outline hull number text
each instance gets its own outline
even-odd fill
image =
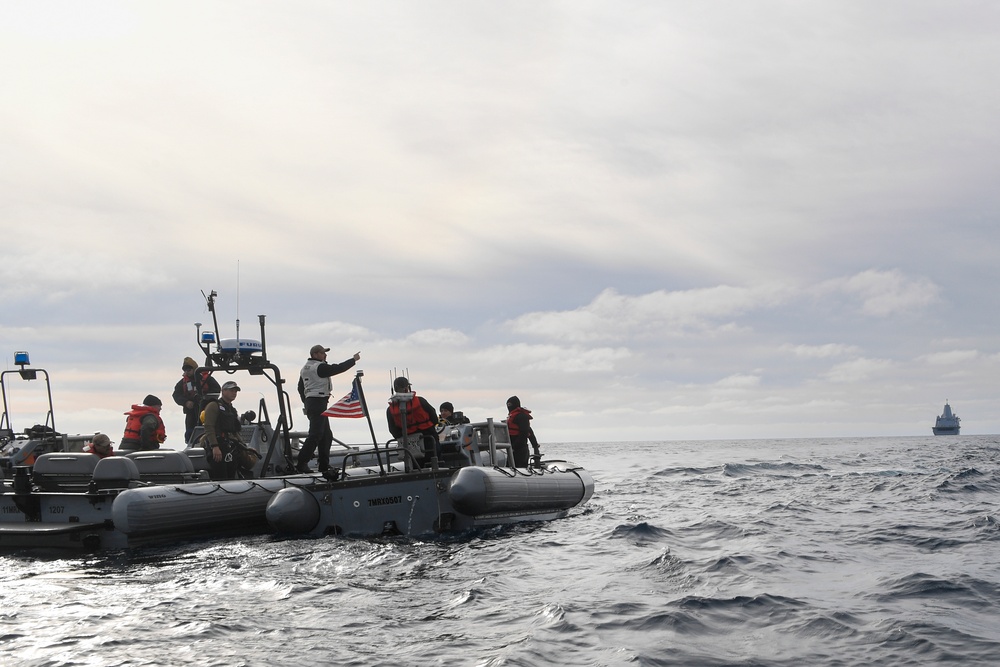
[[[402,501],[402,496],[387,496],[389,497],[372,498],[368,500],[368,506],[376,506],[400,504]]]

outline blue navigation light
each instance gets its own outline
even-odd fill
[[[14,363],[22,366],[30,364],[28,352],[24,351],[17,351],[14,355]]]
[[[214,343],[216,339],[215,337],[215,333],[210,331],[205,331],[207,332],[202,332],[201,337],[201,342],[208,344]]]

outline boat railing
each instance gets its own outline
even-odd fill
[[[359,468],[370,469],[375,474],[380,474],[385,468],[380,466],[374,450],[359,450],[349,452],[343,456],[337,474],[337,479],[345,479],[350,476],[348,471]],[[409,472],[421,468],[413,453],[403,446],[385,447],[377,452],[385,457],[388,467],[387,472],[394,473]],[[403,468],[399,469],[392,465],[392,456],[397,455],[396,462],[403,462]]]
[[[504,467],[513,467],[513,453],[506,424],[489,418],[485,421],[449,427],[443,434],[442,444],[452,443],[468,452],[472,465],[481,466]],[[503,457],[499,457],[499,453],[503,453]]]

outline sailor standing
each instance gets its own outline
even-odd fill
[[[529,463],[528,444],[530,440],[536,460],[540,460],[541,455],[538,441],[529,421],[533,418],[530,411],[522,407],[518,396],[512,396],[505,402],[509,412],[506,421],[512,447],[515,467],[527,467]]]
[[[310,351],[310,357],[300,371],[298,389],[309,423],[308,435],[299,453],[296,467],[297,471],[304,473],[310,472],[308,465],[318,447],[318,468],[321,473],[329,468],[329,456],[333,438],[328,417],[324,416],[333,388],[331,377],[351,369],[360,358],[360,352],[356,352],[353,357],[338,364],[326,363],[327,355],[330,349],[320,345],[314,345]]]
[[[225,480],[237,478],[236,448],[241,441],[241,423],[233,403],[241,389],[235,381],[227,381],[222,385],[219,397],[209,401],[205,408],[205,432],[203,436],[211,480]]]

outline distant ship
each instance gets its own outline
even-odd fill
[[[935,426],[932,428],[934,435],[958,435],[960,431],[960,418],[952,412],[950,405],[946,402],[942,414],[936,418]]]

